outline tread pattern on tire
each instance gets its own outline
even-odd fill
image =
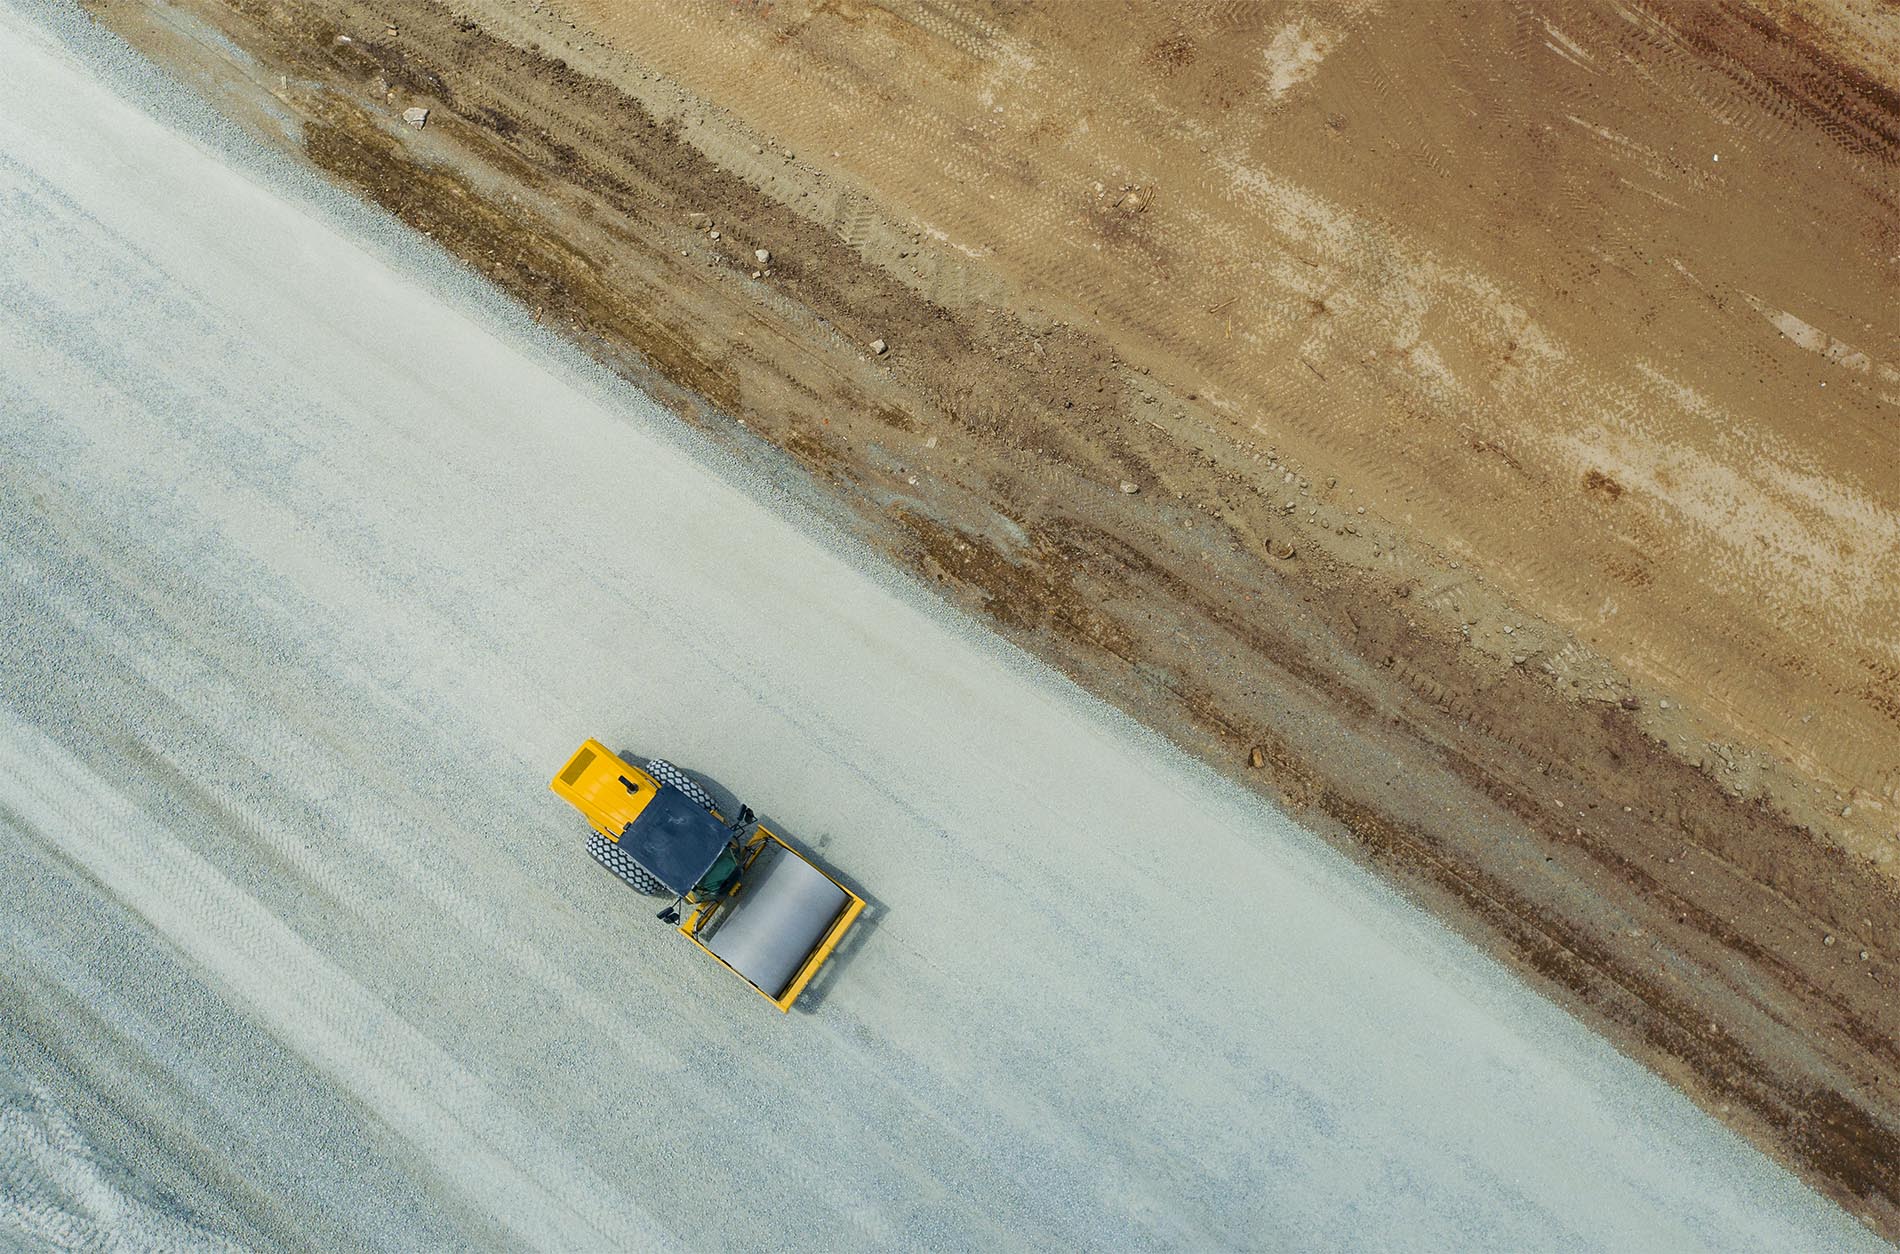
[[[592,834],[587,839],[587,849],[597,862],[636,891],[652,896],[671,896],[661,883],[637,863],[615,843],[598,834]]]
[[[662,784],[676,787],[709,812],[714,812],[716,808],[712,798],[703,787],[670,762],[656,758],[648,760],[644,768],[646,773]]]

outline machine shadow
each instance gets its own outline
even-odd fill
[[[788,841],[822,871],[864,900],[867,905],[795,1004],[794,1011],[805,1015],[819,1011],[839,973],[848,967],[879,927],[886,912],[885,904],[850,875],[836,868],[823,856],[822,843],[809,841],[755,806],[756,817],[766,828]],[[666,758],[687,777],[705,789],[721,816],[736,815],[744,801],[715,778]],[[645,766],[654,756],[623,747],[615,751],[623,760]]]

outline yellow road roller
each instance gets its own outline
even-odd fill
[[[788,1011],[865,908],[866,902],[758,822],[748,806],[726,819],[701,785],[669,762],[655,758],[636,768],[593,739],[585,741],[551,782],[552,790],[579,810],[593,829],[587,840],[588,851],[599,864],[636,891],[673,901],[657,915],[751,986],[782,1012]]]

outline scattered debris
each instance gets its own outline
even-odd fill
[[[882,355],[886,353],[888,347],[886,343],[883,339],[876,339],[871,342],[869,346],[872,352],[876,355]]]
[[[402,114],[403,120],[410,125],[419,129],[424,126],[431,110],[418,106],[405,109]]]

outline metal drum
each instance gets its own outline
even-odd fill
[[[712,935],[701,939],[706,948],[773,999],[778,999],[852,898],[832,880],[796,854],[772,840],[748,869],[740,888]]]

